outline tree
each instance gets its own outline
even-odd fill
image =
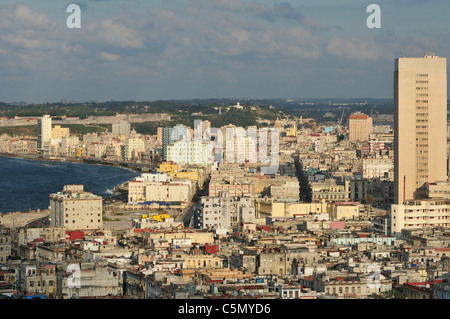
[[[404,293],[397,289],[393,288],[391,290],[377,294],[374,293],[374,294],[367,296],[371,299],[406,299],[406,295]]]

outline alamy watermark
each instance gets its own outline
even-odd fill
[[[381,9],[379,5],[375,4],[371,4],[367,6],[366,11],[367,13],[371,13],[368,17],[366,21],[366,24],[369,29],[377,28],[381,28]]]
[[[71,14],[67,17],[66,24],[69,29],[77,29],[81,28],[81,7],[77,4],[69,4],[67,7],[66,12]],[[366,24],[369,29],[381,28],[381,7],[377,4],[371,4],[367,6],[366,11],[367,13],[371,13],[366,20]]]
[[[370,264],[367,268],[367,272],[371,273],[370,274],[367,278],[367,288],[381,289],[381,272],[380,268],[378,264]]]
[[[66,10],[67,13],[71,13],[67,18],[66,22],[67,28],[72,29],[77,28],[77,29],[81,28],[81,9],[79,5],[75,4],[69,4]]]
[[[72,274],[68,275],[67,282],[67,287],[70,288],[81,288],[81,270],[79,265],[77,264],[69,264],[67,268],[67,272]]]

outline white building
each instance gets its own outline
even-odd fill
[[[209,164],[210,154],[212,154],[212,143],[200,141],[182,141],[184,140],[173,143],[173,145],[167,145],[167,161],[172,161],[176,163],[185,164],[190,164],[206,166]]]
[[[237,230],[242,230],[245,223],[255,223],[256,207],[254,199],[246,197],[216,197],[206,196],[201,198],[201,201],[194,214],[194,228],[211,229],[211,228],[218,229],[224,228],[230,231]]]
[[[393,175],[394,165],[394,160],[389,158],[366,158],[362,160],[363,164],[362,171],[364,178],[370,179],[377,178],[384,179],[389,178],[389,175]],[[391,172],[391,174],[388,173]]]
[[[391,235],[399,235],[402,233],[402,229],[421,229],[425,227],[431,227],[435,226],[450,227],[450,200],[446,199],[425,199],[423,200],[410,200],[405,202],[405,204],[397,204],[391,205],[390,223],[391,225]]]
[[[70,135],[61,138],[61,155],[64,156],[69,156],[73,157],[76,153],[76,148],[80,147],[80,141],[78,136]]]
[[[50,116],[51,115],[44,115],[43,117],[38,119],[38,150],[40,151],[44,151],[46,146],[45,144],[51,141],[52,137],[52,120]]]
[[[99,229],[103,226],[102,219],[102,197],[84,191],[84,185],[66,185],[63,191],[50,195],[50,226],[55,227],[63,227],[67,230]]]
[[[121,122],[112,125],[112,132],[114,135],[121,136],[130,137],[131,130],[131,126],[129,122],[125,121],[121,121]]]
[[[187,180],[181,180],[176,182],[152,181],[141,181],[135,180],[128,183],[128,203],[145,202],[149,202],[153,201],[160,202],[189,202],[193,194],[193,186],[191,181]]]
[[[124,159],[127,160],[131,160],[137,158],[140,152],[144,152],[145,150],[145,142],[142,138],[134,137],[135,138],[130,138],[125,141],[124,155]]]

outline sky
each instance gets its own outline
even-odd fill
[[[392,98],[394,59],[404,56],[419,57],[431,49],[437,56],[450,57],[450,18],[450,0],[284,0],[77,0],[30,0],[18,1],[0,0],[0,102],[24,101],[31,103],[58,102],[62,99],[78,102],[120,100],[148,101],[164,99],[223,98],[244,98],[257,99],[280,98]],[[81,6],[81,28],[68,29],[66,21],[70,14],[65,11],[71,3]],[[367,19],[372,13],[365,10],[370,3],[380,6],[380,28],[368,28]]]

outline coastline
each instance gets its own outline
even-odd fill
[[[24,211],[4,213],[0,213],[0,227],[14,228],[19,227],[24,227],[32,222],[45,217],[49,216],[50,213],[48,209],[44,210],[36,209],[38,210],[30,210]]]
[[[141,173],[142,172],[148,171],[152,168],[148,166],[150,165],[142,164],[130,163],[119,161],[107,161],[88,158],[79,158],[63,157],[59,157],[45,156],[37,154],[18,154],[4,153],[0,153],[0,157],[4,157],[13,158],[33,160],[37,161],[52,162],[59,162],[78,163],[99,165],[120,167],[125,169],[129,169],[135,172]]]
[[[47,162],[79,163],[84,164],[99,165],[120,168],[132,171],[137,173],[141,173],[144,171],[136,165],[125,163],[121,163],[117,162],[115,163],[89,159],[78,158],[53,157],[38,155],[40,154],[18,154],[0,153],[0,158],[11,158]],[[9,228],[12,224],[12,218],[17,222],[26,224],[35,220],[49,215],[48,209],[37,209],[29,208],[25,210],[8,212],[0,212],[0,227],[8,225]],[[111,199],[122,196],[126,186],[129,181],[123,182],[125,183],[115,185],[111,187],[114,193],[109,196],[104,198],[108,200]],[[9,214],[11,217],[6,218]],[[16,219],[18,215],[19,219]]]

